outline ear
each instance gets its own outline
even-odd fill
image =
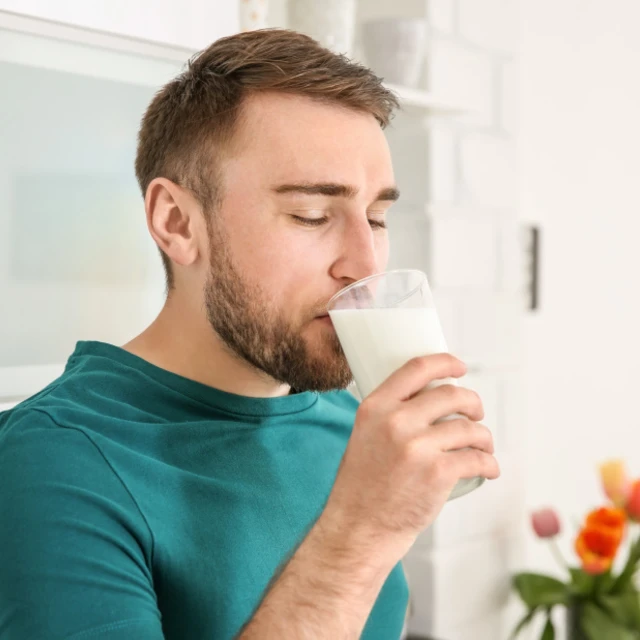
[[[189,266],[196,261],[200,253],[199,240],[199,223],[202,213],[195,199],[185,190],[173,182],[165,178],[155,178],[148,186],[145,198],[145,207],[148,230],[161,250],[174,262],[183,266]]]

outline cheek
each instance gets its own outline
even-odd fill
[[[280,309],[295,306],[296,301],[308,291],[309,283],[313,281],[312,275],[317,272],[318,264],[314,259],[314,253],[308,245],[296,238],[290,238],[285,234],[269,233],[268,229],[259,229],[254,226],[252,231],[244,231],[232,248],[234,262],[241,276],[247,283],[260,292],[264,304],[273,309]]]
[[[327,300],[334,291],[329,269],[335,256],[328,237],[324,243],[320,238],[320,233],[315,239],[313,233],[288,233],[279,234],[277,241],[270,243],[265,241],[261,247],[255,251],[253,257],[252,276],[259,285],[266,305],[289,322],[296,324],[307,317],[310,308],[317,306],[323,295]]]
[[[283,251],[278,251],[268,240],[263,238],[257,242],[249,242],[241,248],[238,257],[237,264],[243,276],[247,281],[266,293],[269,300],[276,291],[278,282],[287,279],[286,264]]]

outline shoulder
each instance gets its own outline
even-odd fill
[[[44,455],[63,431],[49,414],[37,406],[37,400],[33,397],[17,405],[9,411],[0,414],[0,459],[9,464],[19,456],[23,455],[27,448],[31,454],[36,454],[38,450]]]
[[[0,512],[4,514],[4,522],[0,524],[0,544],[6,543],[14,525],[37,537],[39,531],[53,531],[55,527],[69,531],[77,527],[95,527],[106,535],[108,531],[116,537],[125,530],[133,531],[144,544],[151,544],[151,534],[134,498],[101,450],[87,432],[77,428],[59,425],[50,415],[38,408],[18,405],[15,409],[0,417],[0,466],[3,480],[0,484]]]
[[[79,429],[62,426],[50,415],[36,404],[31,405],[27,404],[18,406],[2,416],[0,420],[0,466],[3,470],[3,484],[32,484],[38,481],[44,484],[50,481],[65,481],[76,485],[94,483],[99,487],[99,482],[112,475],[112,471],[104,459],[99,449],[85,431]]]
[[[2,471],[3,481],[0,485],[0,501],[6,509],[12,506],[20,513],[31,507],[34,511],[47,508],[53,501],[64,502],[80,507],[91,509],[110,501],[118,504],[127,511],[136,510],[128,491],[98,446],[87,432],[78,428],[59,425],[51,415],[36,406],[19,406],[0,417],[0,467]]]

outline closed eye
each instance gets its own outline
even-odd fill
[[[298,222],[306,226],[316,227],[320,226],[324,224],[328,221],[328,217],[314,218],[306,218],[301,216],[293,215],[291,217]]]
[[[299,223],[305,226],[314,227],[318,227],[328,223],[328,217],[314,218],[306,218],[301,216],[294,215],[290,216]],[[387,227],[385,222],[371,219],[369,219],[369,223],[374,230],[386,229]]]

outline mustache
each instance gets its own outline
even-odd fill
[[[334,294],[320,302],[316,304],[312,305],[312,312],[310,312],[310,320],[319,316],[323,316],[328,314],[328,309],[329,303],[335,294]],[[338,293],[339,291],[335,292]]]
[[[335,309],[346,308],[369,308],[373,306],[374,297],[371,292],[367,287],[357,287],[352,290],[350,302],[345,305],[343,301],[342,306],[339,302]],[[338,290],[325,301],[324,302],[313,307],[316,311],[313,316],[314,318],[319,316],[328,315],[328,305],[334,297],[342,291],[352,285],[346,285]]]

